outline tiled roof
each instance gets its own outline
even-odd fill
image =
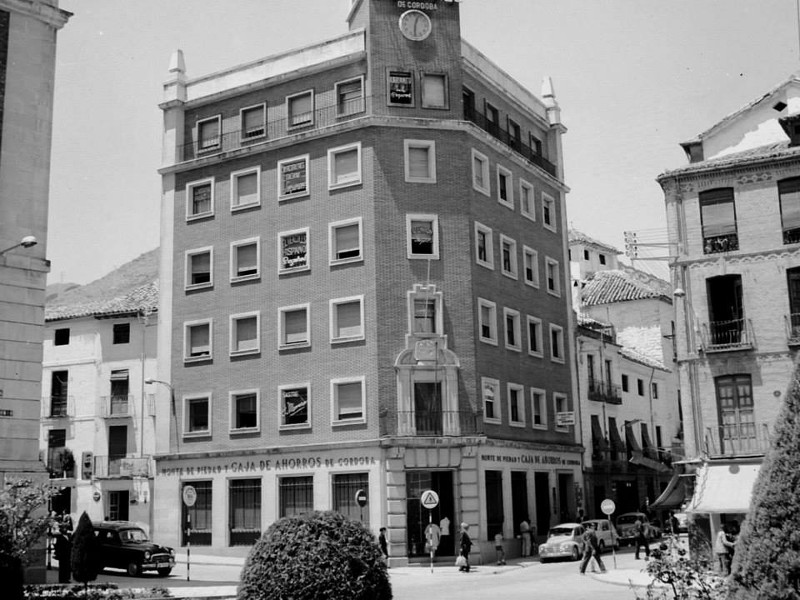
[[[95,300],[64,305],[50,306],[45,307],[45,321],[52,321],[83,317],[93,317],[143,313],[149,314],[158,311],[159,292],[158,281],[154,281],[135,288],[126,294],[105,300]]]
[[[653,298],[663,298],[669,301],[670,299],[659,290],[639,280],[626,271],[618,270],[606,270],[596,272],[584,284],[580,292],[580,301],[582,305],[589,306]]]
[[[573,228],[570,228],[568,233],[569,237],[569,244],[577,243],[588,244],[600,248],[617,255],[621,254],[622,252],[612,246],[599,241],[591,237],[584,233]]]
[[[800,146],[789,147],[789,141],[785,140],[735,153],[703,161],[692,163],[682,167],[667,171],[658,176],[656,180],[661,181],[673,176],[722,169],[728,167],[741,166],[782,159],[788,159],[800,157]]]
[[[595,319],[588,315],[579,311],[576,311],[576,322],[579,326],[583,326],[594,329],[599,329],[611,327],[611,325]]]

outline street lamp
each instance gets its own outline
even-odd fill
[[[32,247],[37,245],[38,241],[35,236],[30,235],[22,238],[20,242],[5,249],[0,251],[0,255],[3,255],[8,252],[19,247],[28,248]]]

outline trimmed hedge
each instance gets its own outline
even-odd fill
[[[30,600],[128,600],[168,598],[172,597],[169,591],[163,588],[127,588],[119,589],[117,585],[112,583],[102,583],[87,586],[75,584],[69,585],[60,584],[30,585],[25,587],[25,599]]]
[[[317,511],[304,516],[284,518],[272,524],[253,547],[244,565],[238,595],[238,600],[391,600],[392,594],[386,566],[374,536],[362,523],[351,520],[338,513],[327,511]]]

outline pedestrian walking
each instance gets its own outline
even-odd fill
[[[634,523],[635,541],[635,559],[640,560],[640,548],[644,547],[646,559],[649,559],[650,552],[649,543],[649,526],[643,522],[639,516]]]
[[[386,535],[387,530],[386,527],[381,527],[379,531],[379,546],[383,557],[388,566],[388,560],[389,556],[388,551],[388,545]]]
[[[459,568],[460,572],[470,572],[469,556],[472,544],[468,531],[470,526],[463,521],[460,526],[460,543],[459,541],[460,551],[459,556],[464,558],[463,563]]]
[[[587,527],[583,535],[584,548],[582,561],[579,570],[580,574],[585,574],[586,568],[592,557],[596,561],[601,573],[605,573],[606,569],[600,555],[600,550],[599,543],[596,531],[597,523],[590,523]]]
[[[522,542],[522,551],[521,553],[523,557],[527,557],[531,555],[531,529],[530,524],[527,518],[524,518],[520,524],[519,529]]]
[[[714,546],[714,553],[717,558],[720,574],[726,576],[730,574],[731,560],[732,558],[733,544],[729,539],[728,526],[723,526],[717,534]]]
[[[71,559],[72,547],[71,538],[66,524],[62,524],[55,541],[55,556],[59,563],[58,576],[59,583],[70,583],[71,579]]]
[[[503,543],[504,539],[502,532],[498,532],[494,537],[495,547],[496,553],[497,565],[504,565],[506,564],[504,547]]]

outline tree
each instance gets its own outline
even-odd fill
[[[73,579],[84,584],[84,589],[88,591],[88,583],[95,580],[98,573],[95,535],[93,526],[88,514],[84,511],[81,516],[73,536],[72,544],[71,567]]]
[[[280,519],[271,525],[253,547],[244,565],[238,596],[239,600],[278,600],[289,598],[296,600],[315,600],[319,598],[358,600],[391,600],[392,594],[385,563],[374,536],[362,523],[350,519],[336,512],[322,511],[300,516]]]
[[[736,547],[732,569],[732,582],[736,597],[761,600],[784,600],[800,598],[800,470],[798,466],[800,455],[800,370],[796,370],[780,414],[776,422],[771,448],[765,457],[754,487],[750,511],[743,525]]]

